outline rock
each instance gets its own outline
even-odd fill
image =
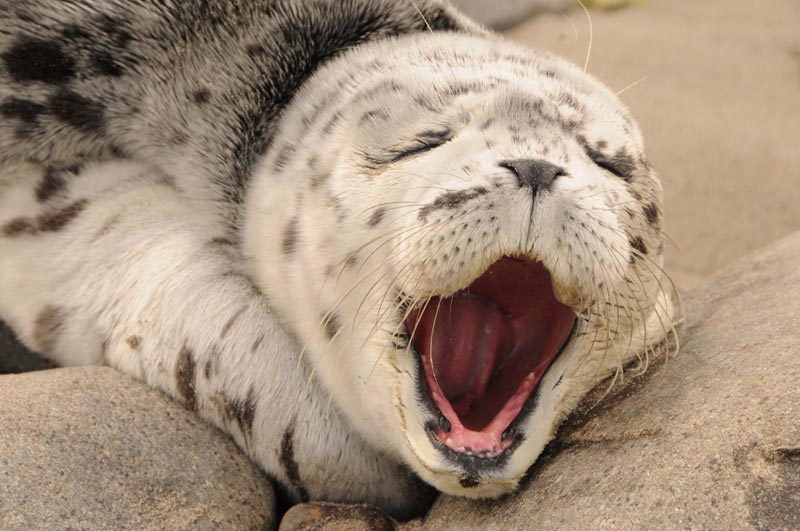
[[[393,531],[396,527],[396,522],[379,510],[373,507],[365,505],[341,504],[325,502],[311,502],[297,505],[291,508],[282,519],[279,531]]]
[[[407,524],[398,529],[427,531],[456,529],[509,530],[589,529],[596,531],[703,529],[711,530],[796,531],[800,528],[800,232],[716,274],[707,284],[686,299],[687,319],[680,354],[667,360],[657,360],[643,377],[627,378],[593,409],[568,422],[546,456],[533,467],[530,480],[520,493],[500,500],[478,502],[442,496],[423,521]]]
[[[513,25],[538,12],[547,11],[566,10],[570,5],[570,0],[497,0],[490,2],[483,0],[451,0],[454,4],[466,14],[485,25],[496,28],[505,28]]]
[[[0,529],[10,531],[159,529],[164,530],[271,530],[275,516],[273,491],[261,472],[244,457],[228,437],[206,424],[192,412],[158,392],[108,367],[82,367],[0,376],[0,490]]]

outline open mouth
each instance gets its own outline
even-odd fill
[[[421,356],[423,372],[434,403],[444,417],[432,431],[433,437],[456,453],[494,459],[514,444],[513,430],[509,428],[520,413],[544,374],[568,341],[575,319],[574,312],[555,297],[549,272],[541,263],[523,259],[504,257],[493,264],[468,287],[448,297],[434,297],[425,306],[411,311],[406,322],[415,350]]]

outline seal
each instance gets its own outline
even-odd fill
[[[507,42],[438,1],[290,0],[237,3],[195,0],[155,4],[112,0],[59,3],[37,0],[0,11],[0,316],[26,345],[59,365],[107,363],[174,396],[232,437],[294,501],[314,499],[373,503],[399,518],[411,516],[431,494],[418,478],[443,492],[467,497],[495,497],[513,490],[567,415],[593,386],[661,343],[673,329],[673,297],[661,268],[663,254],[661,185],[644,152],[641,133],[627,110],[610,90],[565,60]]]

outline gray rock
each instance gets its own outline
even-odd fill
[[[108,367],[83,367],[0,377],[0,529],[5,530],[179,530],[271,530],[275,516],[273,491],[261,472],[242,455],[228,438],[164,395]]]
[[[508,27],[518,23],[536,12],[547,11],[566,10],[570,5],[570,0],[450,0],[462,11],[474,19],[488,26],[500,29]]]
[[[396,522],[379,510],[373,507],[365,505],[343,504],[324,502],[312,502],[296,505],[289,510],[283,518],[280,525],[279,531],[393,531],[396,527]]]
[[[401,527],[405,530],[479,529],[484,531],[517,529],[536,530],[571,529],[612,530],[745,530],[796,531],[800,528],[800,232],[716,274],[704,287],[691,293],[686,302],[688,321],[682,337],[681,353],[667,360],[658,360],[643,377],[628,378],[593,409],[570,421],[546,456],[532,469],[532,478],[521,493],[501,500],[477,502],[441,496],[425,519]]]

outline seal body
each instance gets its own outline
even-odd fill
[[[661,272],[661,192],[658,178],[646,160],[638,128],[612,92],[562,59],[511,44],[481,29],[450,7],[434,1],[284,0],[247,2],[36,2],[0,8],[0,315],[26,345],[59,364],[108,363],[178,398],[233,438],[295,500],[322,499],[373,503],[402,518],[431,494],[417,477],[450,494],[489,498],[512,490],[580,398],[600,380],[662,341],[671,328],[673,306]]]

